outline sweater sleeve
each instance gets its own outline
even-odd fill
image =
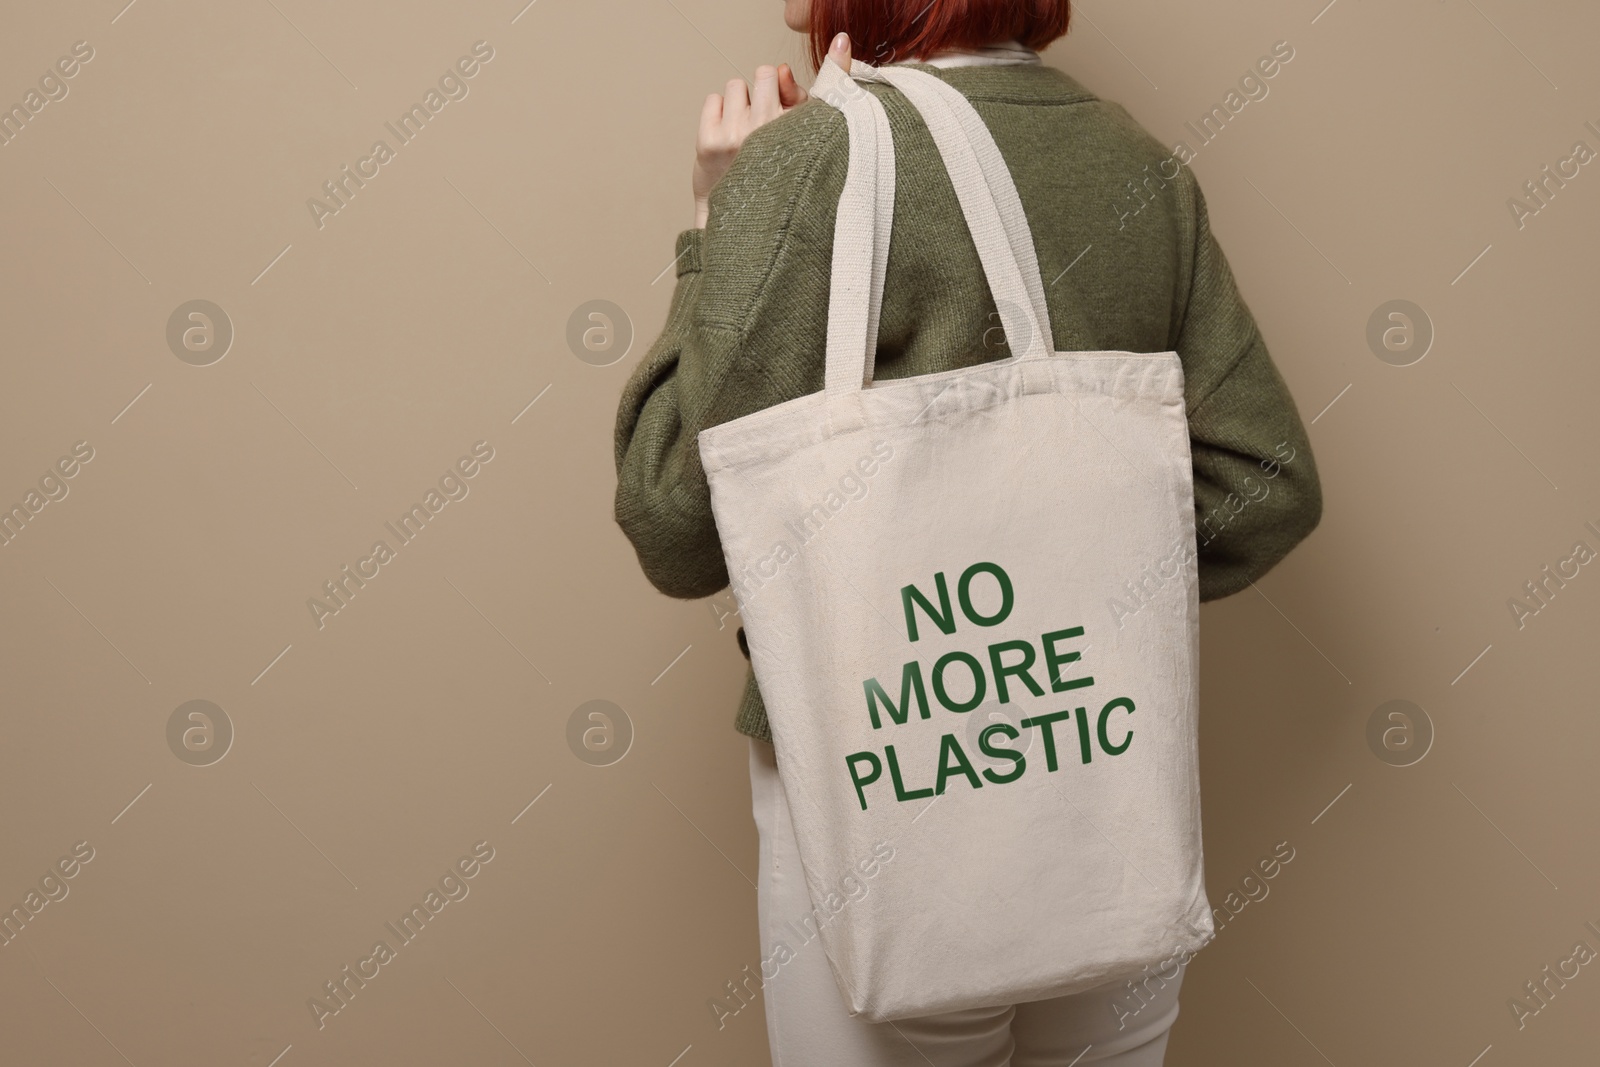
[[[814,100],[754,131],[711,196],[707,227],[680,233],[677,283],[665,328],[626,383],[617,413],[615,449],[618,477],[614,516],[634,547],[648,580],[665,595],[693,599],[712,595],[730,583],[697,445],[698,431],[820,389],[826,331],[832,211],[823,209],[837,200],[847,163],[847,137],[843,117],[832,107]]]
[[[1322,510],[1321,488],[1308,438],[1286,384],[1272,360],[1253,317],[1240,294],[1227,261],[1210,228],[1204,197],[1190,174],[1194,227],[1191,280],[1176,345],[1185,370],[1194,485],[1200,600],[1213,600],[1241,591],[1279,562],[1319,524]]]

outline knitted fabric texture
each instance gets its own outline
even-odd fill
[[[985,120],[1013,176],[1034,236],[1057,351],[1178,352],[1183,366],[1193,468],[1200,600],[1238,593],[1281,561],[1321,520],[1321,489],[1304,426],[1209,226],[1204,198],[1192,173],[1116,104],[1100,100],[1063,72],[1041,64],[939,68],[916,64],[963,92]],[[698,431],[822,389],[834,223],[849,158],[845,119],[835,108],[813,99],[754,131],[711,196],[708,225],[679,234],[676,285],[665,327],[624,386],[615,425],[616,517],[650,582],[668,597],[707,598],[730,585],[695,439]],[[892,380],[970,366],[1008,356],[996,308],[941,158],[916,112],[888,85],[870,85],[887,110],[896,145],[896,205],[874,377]],[[772,740],[755,673],[749,670],[734,724],[742,734]]]

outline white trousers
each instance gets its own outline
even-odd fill
[[[1161,1067],[1170,1029],[1178,1014],[1177,994],[1182,979],[1143,974],[1137,983],[1121,981],[1078,994],[998,1008],[968,1010],[888,1023],[872,1023],[849,1014],[818,937],[786,798],[778,778],[773,745],[752,738],[749,742],[753,811],[760,838],[758,906],[763,961],[781,959],[774,946],[782,940],[793,953],[761,987],[773,1067],[986,1067]]]

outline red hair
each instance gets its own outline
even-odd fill
[[[877,65],[908,59],[925,59],[938,52],[958,48],[974,48],[1014,39],[1036,50],[1067,33],[1071,0],[810,0],[809,50],[813,66],[819,70],[832,40],[840,31],[850,34],[854,59]]]

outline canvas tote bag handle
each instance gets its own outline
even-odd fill
[[[855,392],[871,382],[894,209],[895,183],[894,148],[887,116],[879,99],[859,85],[829,58],[820,70],[811,92],[844,113],[849,139],[848,173],[838,206],[832,257],[824,391],[834,397]]]
[[[961,92],[935,75],[914,68],[889,66],[877,69],[877,77],[894,84],[919,110],[936,137],[955,137],[943,119],[930,116],[940,102],[955,119],[977,158],[985,182],[994,199],[1010,246],[1017,263],[1048,354],[1054,350],[1049,311],[1030,227],[1010,172],[986,124],[972,105]],[[1015,359],[1027,348],[1014,346]]]
[[[1048,355],[1053,350],[1047,311],[1031,235],[1008,169],[981,118],[960,93],[934,76],[908,69],[881,69],[855,62],[848,76],[829,59],[819,73],[814,92],[845,114],[851,138],[849,166],[836,222],[825,391],[837,396],[870,386],[890,229],[883,221],[893,213],[893,146],[886,115],[876,97],[854,84],[853,78],[893,83],[922,114],[949,173],[1016,358]]]

